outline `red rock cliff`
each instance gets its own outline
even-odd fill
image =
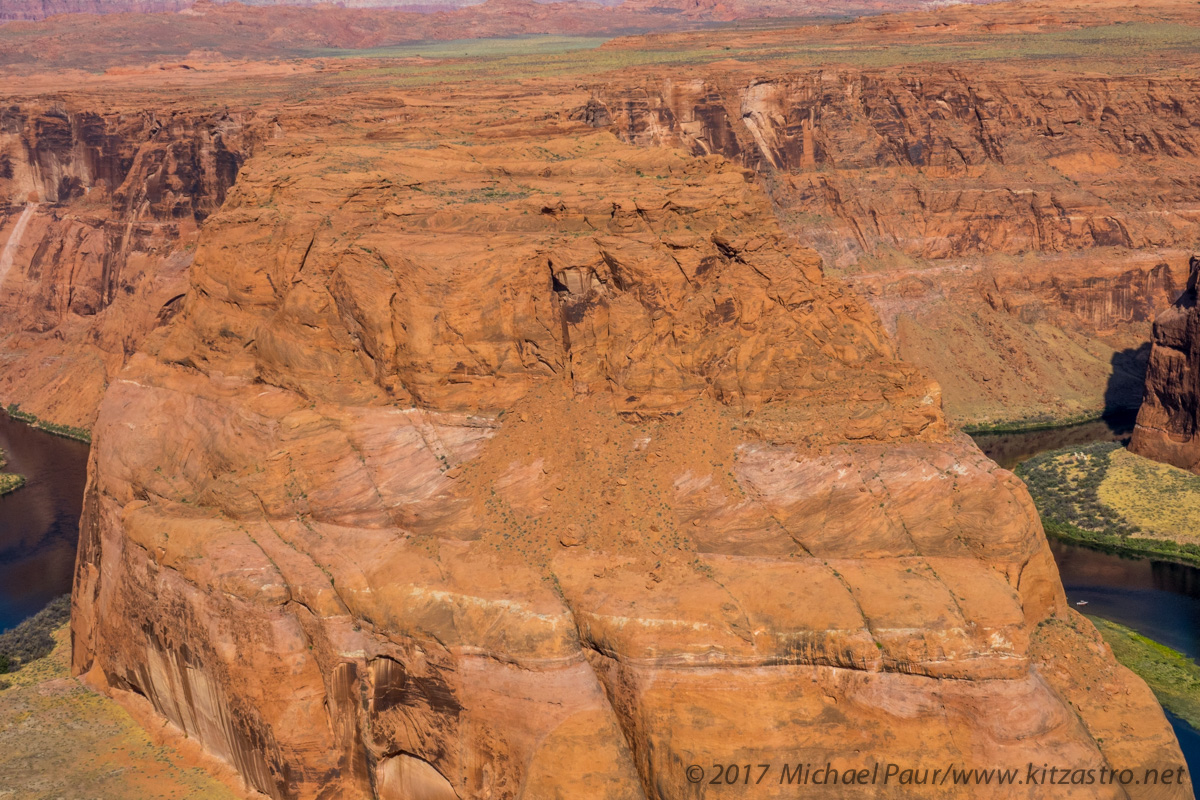
[[[722,153],[764,174],[785,228],[866,294],[904,355],[944,385],[949,412],[959,422],[993,422],[1019,418],[1068,417],[1139,404],[1151,319],[1177,295],[1186,277],[1187,249],[1200,233],[1194,211],[1199,195],[1196,79],[1191,77],[1068,76],[1000,67],[982,76],[973,70],[932,66],[879,69],[836,67],[769,73],[734,64],[698,79],[693,71],[645,82],[642,87],[598,86],[579,118],[636,143],[681,146],[695,153]],[[866,46],[853,24],[839,33],[814,29],[813,36],[849,47]]]
[[[229,199],[204,227],[183,306],[107,390],[98,420],[74,598],[74,666],[129,702],[145,704],[238,769],[251,786],[275,798],[694,798],[688,765],[871,761],[988,766],[1051,762],[1086,768],[1176,765],[1182,756],[1150,691],[1113,660],[1088,623],[1068,611],[1037,515],[1022,484],[945,426],[937,386],[897,359],[874,312],[784,236],[752,175],[721,157],[633,146],[566,118],[586,96],[538,90],[476,93],[414,105],[403,128],[378,120],[269,144],[244,166]],[[1009,797],[1008,789],[906,790],[905,797]],[[1059,797],[1150,797],[1149,791],[1063,787]],[[761,796],[792,796],[774,780]]]
[[[1190,264],[1190,276],[1185,290],[1171,307],[1161,313],[1154,322],[1152,346],[1146,380],[1144,401],[1140,409],[1130,447],[1133,452],[1200,473],[1200,314],[1197,310],[1197,283],[1200,278],[1200,258],[1192,257]]]
[[[252,114],[137,108],[100,113],[59,104],[27,103],[0,110],[0,219],[0,364],[0,400],[60,424],[90,427],[104,389],[148,332],[175,313],[184,294],[200,223],[220,207],[252,145],[266,134],[263,125],[254,126]]]

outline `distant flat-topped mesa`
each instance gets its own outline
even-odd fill
[[[203,13],[222,5],[276,9],[283,7],[315,7],[324,12],[346,9],[375,12],[378,16],[371,18],[359,16],[358,20],[378,21],[381,16],[414,13],[430,14],[460,11],[467,12],[451,20],[472,20],[478,29],[460,31],[464,36],[498,35],[509,31],[487,29],[488,16],[510,15],[518,26],[531,16],[536,21],[541,14],[553,19],[561,13],[576,9],[598,21],[615,6],[612,16],[641,23],[646,28],[653,29],[671,25],[675,17],[685,20],[723,20],[753,18],[852,14],[917,9],[925,6],[918,0],[839,0],[832,9],[829,0],[719,0],[626,0],[619,2],[592,0],[559,0],[552,2],[541,0],[340,0],[335,4],[314,0],[0,0],[0,21],[39,20],[58,15],[75,14],[150,14],[168,12]],[[550,7],[539,13],[538,5]]]
[[[1197,309],[1197,282],[1200,278],[1200,257],[1192,256],[1190,263],[1190,274],[1185,290],[1171,306],[1156,318],[1153,328],[1153,341],[1147,373],[1145,393],[1130,446],[1135,452],[1200,474],[1200,313]]]
[[[452,96],[341,124],[335,135],[297,134],[264,143],[244,165],[224,205],[203,226],[185,300],[108,389],[99,411],[74,598],[74,667],[127,702],[146,706],[237,768],[251,788],[275,798],[690,798],[708,795],[687,768],[736,763],[1014,767],[1043,763],[1142,770],[1183,764],[1173,733],[1148,688],[1116,663],[1087,621],[1070,612],[1026,488],[944,423],[937,386],[897,359],[873,311],[782,233],[753,175],[722,157],[635,146],[570,118],[587,94],[536,89]],[[878,787],[854,790],[853,797],[1016,797],[1011,787]],[[1184,787],[1052,787],[1039,797],[1191,797]],[[795,797],[776,772],[755,797]]]

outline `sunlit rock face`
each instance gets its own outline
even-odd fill
[[[1187,280],[1188,258],[1200,229],[1195,211],[1200,183],[1197,83],[1193,76],[1062,75],[1028,64],[993,63],[985,74],[958,66],[918,65],[882,70],[845,65],[766,70],[748,65],[654,76],[631,85],[597,82],[578,116],[635,144],[677,146],[697,154],[720,153],[763,174],[786,231],[819,252],[876,310],[902,356],[942,384],[948,415],[958,424],[1071,418],[1139,407],[1154,316],[1175,300]],[[849,49],[878,47],[889,35],[865,20],[827,31],[812,29],[813,39]],[[1045,9],[1026,21],[1036,29],[1074,24]],[[929,22],[967,30],[980,8]],[[746,34],[734,46],[765,45],[769,37]],[[1022,12],[1006,9],[1006,25]],[[897,16],[890,21],[898,28],[909,18]]]
[[[1197,282],[1200,277],[1200,258],[1193,257],[1190,264],[1191,272],[1186,288],[1173,305],[1156,317],[1153,330],[1153,343],[1147,372],[1144,401],[1140,409],[1130,447],[1134,452],[1196,472],[1200,472],[1200,359],[1200,318],[1197,311]]]
[[[220,207],[249,151],[267,134],[267,127],[247,112],[200,112],[163,103],[158,107],[75,108],[69,103],[32,101],[0,109],[0,306],[0,365],[0,400],[19,403],[25,411],[59,424],[90,427],[104,389],[149,331],[174,315],[186,290],[200,223]]]
[[[97,423],[74,601],[74,666],[122,697],[143,695],[160,715],[236,767],[250,786],[275,798],[681,798],[697,796],[688,765],[837,761],[1144,767],[1181,762],[1174,736],[1148,689],[1114,661],[1088,623],[1069,610],[1026,488],[944,423],[938,386],[898,359],[871,306],[822,273],[820,258],[785,237],[752,174],[721,156],[628,144],[572,115],[587,99],[529,90],[522,97],[464,97],[411,114],[405,130],[376,123],[269,143],[241,168],[236,186],[202,230],[185,299],[106,391]],[[435,147],[411,131],[451,113],[476,126],[462,141]],[[1011,797],[1011,790],[915,787],[904,796]],[[1055,797],[1126,797],[1117,787],[1064,787]],[[763,797],[793,796],[772,782]]]

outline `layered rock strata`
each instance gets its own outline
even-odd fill
[[[139,345],[146,333],[175,314],[186,288],[200,223],[220,207],[246,156],[269,129],[247,112],[204,112],[138,108],[99,112],[54,102],[28,102],[0,110],[0,274],[0,400],[60,424],[90,428],[105,387]]]
[[[1044,6],[1032,3],[876,17],[844,25],[809,26],[782,37],[774,29],[678,34],[616,40],[595,53],[596,63],[610,66],[646,56],[696,62],[686,67],[611,71],[573,111],[578,120],[613,132],[631,143],[722,155],[757,171],[769,189],[785,232],[821,253],[833,271],[867,296],[904,358],[941,383],[952,422],[969,424],[1062,420],[1138,406],[1153,315],[1173,301],[1186,281],[1187,257],[1196,240],[1196,79],[1189,71],[1143,75],[1134,58],[1124,74],[1103,62],[1085,72],[1053,73],[1039,59],[991,59],[987,71],[934,64],[881,68],[855,63],[885,45],[896,49],[919,33],[921,59],[980,39],[1000,48],[1014,43],[1000,33],[1136,37],[1169,22],[1186,38],[1197,13],[1182,6]],[[57,321],[22,324],[9,349],[28,354],[17,372],[29,376],[8,389],[0,383],[0,401],[29,403],[37,414],[73,426],[89,425],[104,382],[120,364],[115,337],[55,312]],[[282,26],[311,46],[287,15],[317,12],[224,7],[208,8],[172,41],[173,53],[196,63],[122,69],[111,80],[160,80],[166,71],[184,88],[217,79],[220,69],[194,43],[234,33],[256,54],[294,52]],[[332,77],[332,60],[315,65],[259,66],[270,107],[286,96],[308,98],[297,124],[308,129],[336,95],[374,80],[357,64],[349,83]],[[14,43],[40,59],[64,35],[89,69],[97,51],[111,60],[110,36],[94,42],[96,24],[60,20],[46,25],[48,40],[30,36]],[[9,192],[0,241],[18,241],[10,272],[31,269],[37,223],[14,238],[30,189],[22,184]],[[129,117],[166,118],[168,108],[199,123],[264,92],[242,85],[214,101],[121,111]],[[179,284],[181,269],[151,267],[150,273],[173,273],[172,288],[144,297],[129,284],[140,308],[117,314],[133,348]],[[52,371],[72,351],[86,354],[84,390],[68,402],[44,396],[43,386],[66,386]],[[324,45],[378,45],[383,27],[321,22]],[[228,151],[245,156],[262,133],[276,130],[263,106],[256,106],[261,129],[240,110],[228,114],[256,131],[243,142],[224,134]],[[830,65],[819,69],[793,65],[795,40],[811,43]],[[390,65],[419,82],[435,62],[419,58]],[[181,225],[182,252],[171,245],[172,266],[189,258],[190,226]],[[28,336],[48,332],[64,341],[43,355]],[[521,21],[498,6],[470,12],[494,20]],[[126,226],[131,213],[114,206],[105,225]],[[54,101],[40,101],[22,114],[58,113]],[[76,218],[94,215],[79,199],[63,208]],[[109,104],[75,101],[68,117]],[[728,51],[740,57],[705,66],[700,61]],[[26,287],[16,287],[7,304],[26,304]],[[1073,39],[1059,37],[1046,46],[1068,47]],[[20,168],[23,144],[11,156]],[[113,111],[87,112],[110,120]]]
[[[1192,257],[1190,264],[1191,270],[1186,288],[1175,303],[1156,318],[1153,329],[1153,341],[1146,378],[1144,401],[1139,411],[1130,447],[1136,453],[1192,471],[1200,473],[1200,335],[1200,314],[1197,310],[1197,283],[1200,278],[1200,258]]]
[[[1195,79],[1058,75],[1000,69],[982,79],[975,70],[915,66],[891,70],[833,67],[763,75],[732,66],[721,74],[648,80],[643,87],[599,86],[578,116],[596,126],[610,128],[632,143],[681,146],[695,153],[721,153],[766,175],[784,227],[865,292],[905,356],[943,384],[951,416],[962,423],[1042,416],[1067,417],[1138,405],[1153,314],[1174,300],[1186,279],[1187,253],[1199,236],[1196,153],[1200,147]],[[842,38],[857,42],[851,25]]]
[[[577,99],[504,95],[474,137],[441,146],[385,124],[269,144],[245,166],[223,208],[206,222],[179,314],[153,334],[106,393],[98,420],[74,597],[74,668],[129,702],[143,703],[238,768],[250,786],[274,798],[686,798],[704,790],[688,780],[688,765],[895,762],[920,766],[1060,763],[1082,768],[1176,767],[1182,756],[1147,687],[1118,665],[1087,623],[1069,612],[1036,513],[1022,484],[945,425],[937,386],[897,359],[875,312],[783,234],[752,174],[720,156],[636,147],[540,108]],[[1062,797],[1186,797],[1191,789],[1088,787],[1054,789]],[[903,797],[1013,797],[1012,789],[906,787]],[[775,781],[761,795],[792,796]],[[485,113],[464,99],[458,113]]]

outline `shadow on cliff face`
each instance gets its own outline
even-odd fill
[[[1078,424],[1045,429],[993,434],[979,434],[972,437],[985,454],[1006,469],[1012,469],[1018,464],[1044,451],[1103,441],[1115,441],[1127,444],[1132,433],[1142,397],[1151,343],[1147,342],[1137,347],[1115,352],[1111,360],[1112,369],[1105,392],[1105,406],[1100,419]]]
[[[1137,347],[1114,352],[1111,360],[1112,370],[1105,391],[1103,416],[1107,421],[1111,418],[1122,418],[1135,414],[1141,404],[1144,391],[1147,367],[1151,346],[1150,342],[1145,342]]]

